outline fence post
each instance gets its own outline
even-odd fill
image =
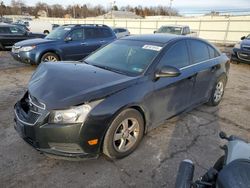
[[[140,22],[139,27],[139,32],[141,35],[141,18],[140,20],[139,24]]]
[[[227,40],[227,38],[229,30],[230,23],[230,19],[229,17],[227,24],[227,26],[224,38],[224,42],[222,43],[226,44]]]
[[[199,24],[198,37],[200,37],[201,24],[201,20],[200,18]]]

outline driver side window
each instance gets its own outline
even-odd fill
[[[68,37],[71,37],[72,39],[72,41],[77,41],[85,39],[84,38],[83,34],[83,30],[81,27],[80,29],[76,29],[69,33]]]
[[[172,66],[177,68],[181,68],[189,65],[189,59],[188,52],[187,48],[186,41],[182,40],[174,44],[171,48],[166,51],[159,63],[160,67],[165,66]]]

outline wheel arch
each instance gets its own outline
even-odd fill
[[[59,58],[59,60],[62,60],[62,58],[59,52],[57,51],[59,50],[53,49],[50,49],[46,50],[41,53],[40,54],[38,58],[39,64],[41,63],[41,59],[44,54],[48,53],[52,53],[56,54]]]
[[[131,105],[127,105],[122,107],[118,110],[116,112],[111,119],[105,131],[101,140],[100,150],[102,151],[103,149],[103,145],[105,136],[108,130],[111,125],[111,124],[117,116],[119,114],[123,111],[127,109],[133,109],[138,111],[141,115],[143,119],[144,127],[144,136],[147,132],[147,126],[148,128],[146,117],[144,108],[141,105],[137,104],[129,104]]]

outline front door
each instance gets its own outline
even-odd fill
[[[164,120],[176,115],[189,107],[190,103],[191,95],[194,85],[195,75],[188,69],[183,68],[189,66],[189,57],[188,53],[187,44],[185,40],[181,40],[173,45],[170,49],[166,51],[159,63],[157,69],[160,69],[161,67],[166,65],[175,67],[181,70],[181,75],[177,77],[161,78],[154,83],[154,101],[153,110],[155,113],[153,121],[159,123],[163,122]]]
[[[77,28],[79,29],[75,29],[70,32],[67,37],[70,37],[71,39],[70,41],[66,41],[61,44],[60,47],[63,53],[63,60],[79,60],[83,59],[86,46],[85,44],[86,42],[84,37],[83,28]]]

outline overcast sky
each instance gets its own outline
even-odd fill
[[[212,8],[225,9],[243,9],[250,8],[250,0],[173,0],[172,6],[175,8],[195,8],[193,9],[201,8],[208,9]],[[61,4],[64,6],[75,4],[89,4],[96,5],[100,4],[106,7],[113,1],[109,0],[59,0],[23,0],[26,4],[31,6],[40,1],[41,2],[45,2],[48,4]],[[127,5],[136,6],[140,5],[143,6],[151,6],[162,5],[169,6],[169,4],[170,0],[116,0],[116,4],[118,7]],[[5,4],[10,4],[11,0],[3,0]]]

